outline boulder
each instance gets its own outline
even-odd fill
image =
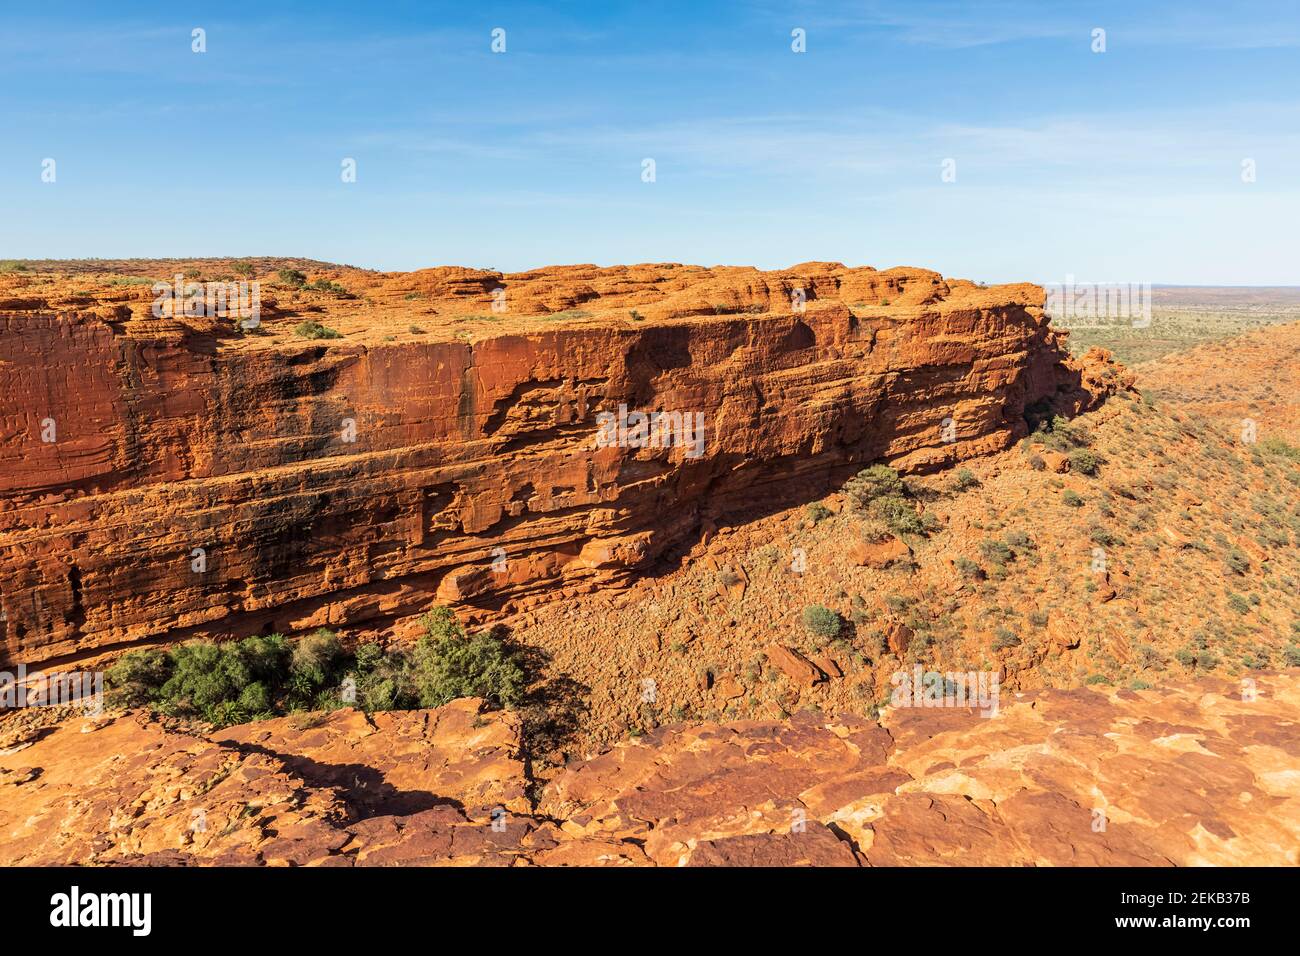
[[[798,651],[779,644],[773,644],[764,649],[764,653],[771,664],[791,678],[797,685],[810,687],[821,681],[826,679],[826,675]]]
[[[850,558],[854,564],[878,569],[884,569],[895,563],[908,561],[911,557],[911,549],[899,538],[892,535],[882,540],[873,542],[860,539],[854,541],[850,548]]]

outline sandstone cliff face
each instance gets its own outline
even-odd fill
[[[530,803],[516,717],[466,699],[436,710],[365,715],[352,711],[277,719],[206,734],[189,733],[138,713],[52,721],[53,713],[28,710],[0,722],[0,864],[473,865],[1296,865],[1300,834],[1300,736],[1300,677],[1291,673],[1259,673],[1249,696],[1235,683],[1215,680],[1139,692],[1087,689],[1006,696],[993,718],[963,710],[891,709],[881,722],[804,712],[789,720],[670,726],[564,769]]]
[[[1072,411],[1093,405],[1112,385],[1072,364],[1039,308],[1042,292],[1033,286],[978,287],[919,270],[857,270],[816,262],[781,273],[668,266],[556,269],[513,276],[443,269],[392,276],[358,275],[356,299],[315,304],[284,295],[266,310],[260,335],[238,335],[227,322],[151,317],[145,293],[109,292],[82,298],[0,295],[0,495],[0,562],[6,659],[31,663],[60,661],[153,639],[232,635],[326,625],[381,629],[424,610],[435,597],[479,613],[510,612],[556,595],[619,580],[689,539],[711,515],[799,504],[876,458],[921,471],[1003,448],[1023,433],[1025,405],[1047,398]],[[624,405],[629,412],[680,412],[703,420],[701,448],[601,446],[598,422]],[[464,335],[455,308],[489,309],[494,288],[512,295],[506,326],[482,322]],[[305,314],[337,326],[345,335],[329,342],[304,341],[290,331]],[[430,314],[425,335],[383,335]],[[806,310],[791,307],[793,288],[806,289]]]

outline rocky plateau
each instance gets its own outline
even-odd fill
[[[514,274],[454,267],[385,274],[299,259],[38,263],[0,276],[0,668],[97,669],[133,648],[329,627],[347,644],[408,645],[430,605],[448,605],[470,626],[493,626],[541,666],[523,709],[499,710],[468,696],[436,709],[308,711],[221,728],[143,708],[27,708],[0,715],[0,863],[11,865],[527,866],[1300,865],[1300,477],[1294,388],[1300,324],[1281,325],[1127,370],[1100,349],[1074,360],[1031,284],[987,287],[908,267],[882,271],[814,261],[778,271],[669,264],[559,267]],[[891,697],[891,676],[914,669],[994,675],[1002,686],[996,711],[903,706]],[[260,281],[260,323],[155,309],[154,281]],[[702,444],[604,442],[601,423],[622,410],[703,415]],[[844,482],[876,461],[898,469],[909,525],[887,532]],[[1057,414],[1071,421],[1055,433],[1030,433],[1030,421]],[[835,617],[834,634],[808,626],[810,608]]]
[[[0,861],[6,864],[366,866],[1044,865],[1048,866],[1300,865],[1300,680],[1294,673],[1260,675],[1254,697],[1244,701],[1236,683],[1210,680],[1148,691],[1086,689],[1014,695],[990,718],[968,710],[889,708],[879,721],[806,712],[787,720],[668,726],[566,768],[530,800],[534,782],[522,757],[517,718],[466,698],[436,710],[364,714],[351,710],[276,719],[208,733],[188,732],[136,711],[84,718],[47,714],[6,724],[0,748]]]
[[[1043,400],[1070,414],[1091,408],[1124,383],[1102,353],[1075,364],[1041,312],[1042,290],[1030,285],[982,287],[919,269],[850,269],[834,263],[809,263],[778,272],[665,264],[609,268],[574,266],[508,275],[452,267],[392,275],[343,269],[319,274],[332,291],[264,282],[259,327],[245,331],[230,317],[177,315],[139,275],[0,276],[0,578],[6,661],[61,665],[146,642],[332,626],[394,634],[436,599],[481,620],[627,579],[730,515],[779,510],[814,499],[863,465],[883,458],[905,472],[932,470],[1006,447],[1025,434],[1024,408]],[[701,445],[600,443],[598,419],[621,409],[700,416]],[[202,273],[188,264],[136,264],[155,278]],[[298,330],[307,319],[339,334],[333,339],[305,339]]]

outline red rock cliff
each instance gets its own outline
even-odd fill
[[[335,273],[354,295],[348,300],[277,291],[258,334],[240,335],[224,321],[152,318],[146,289],[60,297],[39,286],[0,290],[0,580],[6,658],[35,664],[163,637],[220,636],[330,624],[379,628],[424,610],[435,597],[488,612],[507,611],[573,589],[617,580],[691,538],[711,516],[807,501],[864,464],[883,457],[904,469],[934,468],[1004,447],[1024,433],[1024,406],[1044,398],[1075,410],[1097,402],[1105,382],[1072,363],[1041,311],[1042,291],[1030,284],[984,288],[914,269],[881,271],[815,263],[778,273],[674,266],[572,267],[513,275],[444,269],[405,274]],[[687,447],[601,446],[598,421],[620,407],[699,415],[705,433],[698,458]],[[308,315],[342,331],[340,339],[310,342],[292,331]],[[496,287],[510,295],[506,322],[489,310]],[[806,290],[806,310],[791,305],[795,288]]]

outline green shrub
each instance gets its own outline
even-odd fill
[[[1060,451],[1068,451],[1073,448],[1085,446],[1091,443],[1091,437],[1084,427],[1057,415],[1046,418],[1044,408],[1036,406],[1026,410],[1025,417],[1033,430],[1028,439],[1031,444],[1038,444]]]
[[[833,515],[831,509],[821,502],[812,502],[806,506],[805,511],[807,515],[815,524]]]
[[[1236,548],[1231,548],[1225,555],[1225,563],[1229,570],[1238,575],[1242,575],[1250,568],[1250,563],[1249,559],[1243,552]]]
[[[291,706],[318,709],[327,709],[342,702],[331,696],[341,679],[346,656],[336,634],[323,627],[297,642],[293,648],[288,668],[288,686]]]
[[[980,483],[974,474],[967,468],[960,468],[956,474],[954,483],[958,491],[963,491],[978,486]]]
[[[277,276],[281,283],[296,288],[300,288],[304,286],[306,282],[306,275],[300,271],[289,268],[278,270]]]
[[[869,512],[885,524],[894,534],[923,534],[933,526],[927,524],[910,503],[900,496],[886,495],[870,501]]]
[[[218,644],[200,641],[183,644],[168,651],[148,650],[127,653],[105,672],[115,702],[128,706],[154,704],[167,713],[185,716],[198,716],[220,726],[268,715],[274,707],[273,690],[284,680],[289,651],[287,641],[277,634]]]
[[[344,657],[344,652],[336,634],[324,628],[320,628],[311,634],[297,642],[292,651],[290,662],[290,676],[299,676],[317,685],[323,684],[333,677],[338,666]]]
[[[479,697],[495,706],[513,709],[522,702],[526,681],[525,673],[516,654],[494,635],[485,632],[467,638],[462,635],[435,636],[432,627],[429,634],[419,640],[411,656],[411,679],[420,707],[437,707],[462,697]]]
[[[219,726],[269,715],[269,707],[251,709],[269,701],[269,690],[260,678],[270,659],[263,648],[249,643],[263,639],[250,638],[245,641],[216,644],[208,642],[190,642],[170,651],[173,670],[158,694],[164,712],[180,715],[197,716]]]
[[[805,608],[802,613],[802,621],[805,628],[815,636],[828,640],[832,639],[838,636],[843,626],[843,620],[838,613],[821,605],[813,605]]]
[[[301,709],[333,709],[351,703],[366,711],[438,706],[458,697],[477,696],[496,706],[515,707],[522,701],[527,676],[519,654],[490,633],[469,637],[448,609],[436,608],[423,618],[427,633],[409,654],[398,649],[387,653],[376,643],[361,644],[352,655],[344,650],[336,633],[322,628],[292,643],[278,633],[219,643],[195,641],[164,651],[151,649],[129,652],[108,668],[105,675],[115,703],[127,706],[152,706],[170,715],[199,717],[220,727]],[[343,700],[340,691],[344,680],[355,681],[356,699]]]
[[[365,643],[357,647],[352,660],[352,669],[346,674],[356,682],[356,706],[366,712],[414,708],[419,706],[411,674],[410,662],[406,654],[400,651],[386,653],[377,643]]]
[[[1058,436],[1063,440],[1075,446],[1086,446],[1091,444],[1091,436],[1084,426],[1080,424],[1057,415],[1052,417],[1051,430],[1053,434]]]
[[[1084,503],[1084,499],[1074,491],[1067,489],[1062,493],[1062,500],[1064,504],[1070,507],[1082,507]]]
[[[1005,543],[992,539],[986,539],[979,544],[980,553],[988,561],[999,566],[1004,565],[1013,558],[1013,552]]]
[[[1014,548],[1022,550],[1032,550],[1034,545],[1029,535],[1025,532],[1017,530],[1009,531],[1005,536],[1005,540],[1008,545]]]
[[[295,327],[295,333],[300,337],[311,339],[335,339],[343,337],[340,333],[314,320],[306,320]]]
[[[171,662],[166,652],[156,649],[130,651],[105,670],[105,680],[115,692],[115,699],[125,706],[138,706],[154,702],[161,688],[170,676],[172,668]]]
[[[1105,547],[1111,547],[1122,543],[1122,540],[1111,531],[1100,524],[1095,523],[1090,525],[1088,531],[1090,540],[1095,544]]]
[[[1000,627],[996,629],[992,649],[998,650],[1021,645],[1022,641],[1015,633],[1005,628]]]
[[[921,515],[907,498],[907,487],[894,469],[882,464],[878,464],[865,469],[845,483],[843,489],[854,510],[866,511],[896,534],[924,535],[939,528],[939,520],[929,513]]]
[[[1269,437],[1259,442],[1258,447],[1261,452],[1281,456],[1296,462],[1300,462],[1300,447],[1291,445],[1278,437]]]
[[[425,627],[427,635],[434,639],[441,639],[447,637],[465,637],[464,629],[450,609],[442,606],[437,606],[432,609],[421,618],[421,624]]]
[[[844,485],[844,494],[859,508],[865,508],[871,501],[884,496],[901,496],[904,492],[904,485],[896,470],[882,464],[877,464],[861,471]]]
[[[1088,476],[1096,476],[1101,463],[1100,457],[1088,449],[1077,449],[1069,454],[1069,460],[1073,470]]]
[[[347,289],[339,284],[326,279],[320,279],[315,282],[306,284],[303,288],[311,291],[322,292],[337,295],[347,295]]]
[[[373,641],[358,645],[354,654],[354,666],[356,673],[363,675],[371,673],[384,662],[385,654],[381,646]]]

